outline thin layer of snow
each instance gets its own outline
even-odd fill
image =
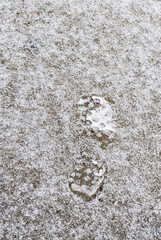
[[[2,164],[0,206],[1,204],[0,233],[0,239],[38,239],[43,240],[54,239],[65,240],[69,239],[122,240],[156,240],[161,239],[160,182],[160,170],[161,136],[160,129],[161,109],[160,98],[161,94],[160,75],[160,24],[161,2],[157,0],[126,0],[122,1],[114,0],[91,0],[81,1],[67,0],[24,1],[0,0],[0,67],[1,121],[2,147],[0,154],[0,160]],[[76,173],[82,174],[77,167],[81,166],[93,169],[101,168],[101,163],[107,171],[103,174],[103,184],[90,200],[76,194],[71,189],[69,185],[69,179],[73,172],[74,184],[80,180]],[[92,106],[99,106],[99,101],[90,97],[99,96],[106,100],[112,109],[112,120],[117,122],[113,127],[117,132],[109,131],[104,134],[99,122],[99,128],[91,129],[90,120],[88,127],[80,117],[80,98],[84,106],[82,117],[90,116],[83,98],[88,96],[93,117],[100,118]],[[89,180],[98,182],[99,176],[94,176],[93,171],[92,175],[82,172],[87,179],[82,179],[83,186]],[[102,109],[102,118],[104,113]]]

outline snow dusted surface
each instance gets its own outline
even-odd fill
[[[1,122],[1,160],[0,233],[0,239],[7,240],[19,239],[28,240],[135,240],[161,240],[161,234],[161,139],[160,122],[161,116],[160,43],[160,22],[161,2],[156,0],[126,0],[122,1],[114,0],[89,0],[85,1],[73,0],[66,1],[42,0],[15,1],[11,0],[0,0],[0,60]],[[99,116],[94,109],[92,113],[92,120],[96,117],[97,126],[84,126],[80,117],[80,109],[77,105],[82,98],[91,101],[93,95],[108,103],[112,111],[112,115],[107,115],[110,119],[105,122],[103,109]],[[111,117],[117,131],[108,131],[104,133],[100,124],[112,123]],[[86,120],[91,121],[90,115],[85,113]],[[101,115],[103,122],[98,119]]]

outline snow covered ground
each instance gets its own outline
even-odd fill
[[[160,66],[161,58],[160,33],[161,1],[153,0],[85,0],[59,0],[25,0],[20,1],[12,0],[0,0],[0,51],[1,131],[2,135],[1,158],[0,239],[7,240],[142,240],[161,240],[161,132],[160,128],[161,112],[161,73]]]

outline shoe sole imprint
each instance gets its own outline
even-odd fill
[[[81,99],[78,103],[78,107],[81,113],[81,120],[94,131],[99,130],[99,131],[107,133],[109,131],[115,131],[115,130],[112,117],[112,112],[113,114],[111,107],[107,101],[102,97],[94,96],[90,97],[88,97],[84,99]]]
[[[78,122],[79,128],[78,133],[79,131],[79,136],[85,136],[91,138],[91,137],[97,139],[100,143],[101,148],[103,148],[107,146],[107,144],[113,141],[113,137],[112,133],[116,131],[113,116],[113,112],[109,102],[102,97],[94,96],[95,95],[88,97],[84,97],[78,102],[77,106],[79,111],[79,115]]]
[[[88,159],[83,160],[83,163],[77,163],[74,167],[74,169],[70,177],[69,178],[69,186],[72,192],[78,195],[78,196],[82,196],[86,201],[89,201],[95,197],[96,197],[96,193],[102,188],[104,180],[106,170],[102,163],[98,163],[97,161],[90,161],[92,160],[88,158]]]

